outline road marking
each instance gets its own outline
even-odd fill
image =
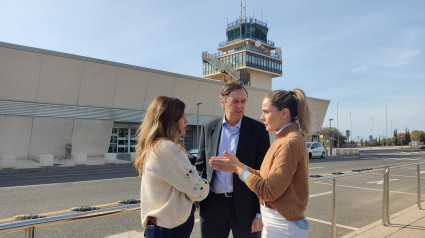
[[[379,180],[381,181],[366,182],[369,183],[373,183],[379,185],[383,184],[384,180]],[[389,179],[389,181],[396,181],[400,179],[398,179]]]
[[[308,168],[311,169],[320,169],[325,167],[311,167],[313,168]]]
[[[395,176],[409,178],[417,178],[417,175],[415,176],[399,175],[392,175],[390,176]],[[420,175],[421,174],[424,174],[425,172],[425,171],[421,171]],[[425,177],[421,177],[421,179],[425,179]]]
[[[379,191],[383,191],[382,189],[378,189],[368,188],[352,186],[344,185],[337,185],[337,186],[350,188],[354,188],[366,190]],[[403,194],[418,196],[417,195],[416,193],[410,193],[395,191],[390,191],[388,192]],[[317,182],[315,183],[327,185],[333,185],[330,183],[323,183]]]
[[[329,225],[333,225],[331,224],[333,223],[325,221],[316,219],[309,217],[306,218],[310,221],[313,221]],[[353,227],[337,224],[335,225],[338,227],[339,227],[347,229],[354,230],[354,231],[360,229],[358,228]]]
[[[28,185],[17,186],[5,187],[0,187],[0,190],[10,189],[19,188],[35,187],[40,186],[45,186],[50,185],[48,186],[55,185],[61,185],[65,183],[70,184],[86,183],[91,182],[97,182],[106,181],[117,180],[132,179],[136,178],[140,180],[141,179],[137,176],[133,177],[116,178],[108,179],[101,179],[95,180],[81,181],[73,182],[55,183],[44,184]]]
[[[310,195],[309,198],[317,197],[320,196],[330,194],[332,194],[332,191],[328,191],[328,192],[319,193],[319,194]]]
[[[138,232],[133,230],[131,231],[125,232],[113,235],[106,236],[105,238],[127,238],[138,237],[142,237],[143,235],[143,233],[142,232]]]

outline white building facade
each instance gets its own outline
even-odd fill
[[[87,156],[102,156],[106,153],[131,153],[136,143],[135,133],[149,105],[155,97],[162,95],[180,98],[186,105],[186,112],[189,123],[187,134],[183,139],[188,150],[196,146],[196,131],[197,121],[201,124],[224,114],[218,100],[221,88],[226,83],[215,80],[195,77],[101,60],[0,42],[0,157],[6,155],[15,155],[17,159],[37,159],[41,155],[50,154],[58,158],[65,157],[65,144],[72,144],[71,154],[87,154]],[[249,96],[245,114],[258,120],[261,114],[261,103],[264,95],[271,90],[246,86]],[[314,130],[319,132],[330,100],[307,98],[314,115]],[[198,107],[197,102],[203,102]]]

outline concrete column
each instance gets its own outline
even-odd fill
[[[135,152],[131,152],[131,162],[135,162],[137,158],[137,153]]]
[[[116,153],[106,153],[104,154],[105,162],[106,163],[116,163]]]
[[[41,167],[49,167],[53,166],[54,156],[52,155],[40,155],[39,159],[39,163]]]
[[[87,164],[87,154],[75,154],[73,158],[74,158],[74,165],[83,165]]]
[[[3,155],[0,161],[0,168],[12,168],[12,169],[16,167],[16,156],[14,155]]]

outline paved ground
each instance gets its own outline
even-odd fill
[[[361,237],[368,238],[380,238],[384,237],[395,238],[405,237],[414,238],[420,238],[425,237],[425,201],[421,205],[422,209],[419,209],[417,205],[411,207],[390,216],[390,225],[383,225],[381,220],[375,222],[358,230],[343,236],[343,238]]]
[[[382,225],[382,221],[380,220],[361,228],[344,236],[344,238],[355,237],[375,237],[373,238],[382,237],[388,237],[392,238],[399,237],[425,237],[425,205],[423,198],[420,210],[417,205],[412,206],[398,213],[391,215],[389,225]],[[71,167],[76,169],[81,168],[93,167],[116,166],[131,166],[132,163],[129,158],[118,158],[115,163],[110,163],[106,164],[104,157],[88,157],[86,165],[75,166],[73,160],[58,159],[54,159],[54,167],[40,167],[38,160],[17,160],[16,165],[14,169],[0,169],[0,173],[11,173],[22,172],[28,170],[51,170],[69,168]],[[381,147],[363,148],[360,150],[400,149],[400,145],[396,147]],[[121,234],[121,237],[131,237],[138,236],[141,234]],[[111,238],[120,238],[117,236],[111,236]],[[337,154],[333,151],[333,156]]]

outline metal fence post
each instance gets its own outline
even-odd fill
[[[336,238],[337,237],[336,234],[336,180],[334,177],[333,182],[333,190],[332,188],[333,200],[332,211],[333,215],[332,226],[332,238]]]
[[[390,190],[389,185],[390,185],[389,182],[389,178],[390,168],[388,168],[390,167],[386,168],[387,173],[386,182],[386,215],[387,225],[391,224],[390,223],[390,216],[389,205],[390,203],[389,188]]]
[[[382,223],[383,225],[387,225],[388,224],[387,215],[387,205],[388,201],[387,192],[387,184],[388,170],[386,169],[384,170],[383,185],[383,189],[382,206]]]
[[[25,230],[25,238],[35,238],[35,227],[33,226],[30,227]]]
[[[418,164],[417,167],[417,198],[418,208],[421,209],[421,195],[420,178],[420,164]]]

